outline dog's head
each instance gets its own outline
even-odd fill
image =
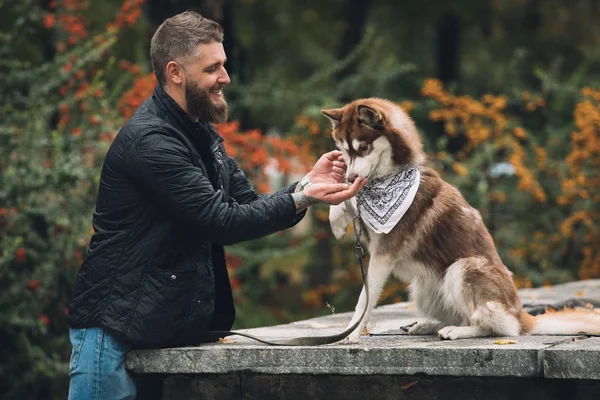
[[[374,98],[356,100],[341,108],[333,109],[325,109],[321,111],[332,122],[332,135],[338,148],[343,154],[347,167],[347,179],[352,182],[357,177],[367,177],[373,180],[384,178],[392,175],[408,165],[422,165],[425,161],[422,142],[413,122],[401,107],[387,100]]]

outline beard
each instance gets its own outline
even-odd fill
[[[228,115],[228,105],[224,98],[218,103],[216,104],[212,101],[208,90],[202,90],[196,82],[188,81],[187,80],[185,88],[185,95],[188,112],[191,115],[197,117],[202,121],[208,121],[214,123],[223,123],[227,121]]]

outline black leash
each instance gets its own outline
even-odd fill
[[[357,328],[365,315],[368,306],[369,300],[367,281],[367,275],[364,263],[365,252],[360,240],[362,229],[360,222],[356,223],[360,218],[358,214],[353,220],[353,226],[356,238],[355,250],[355,254],[359,261],[363,281],[366,294],[366,303],[360,318],[351,326],[342,332],[334,335],[326,336],[318,336],[300,337],[273,342],[245,333],[233,331],[211,331],[206,333],[212,337],[218,336],[221,337],[236,335],[243,336],[268,345],[279,346],[298,346],[321,345],[334,343],[344,339]]]

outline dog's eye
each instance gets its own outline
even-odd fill
[[[360,144],[358,150],[361,152],[363,152],[368,150],[368,145],[366,144]]]

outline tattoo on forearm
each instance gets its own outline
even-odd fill
[[[305,195],[305,193],[303,192],[297,192],[292,194],[292,196],[294,200],[296,208],[296,212],[299,212],[307,208],[312,205],[320,203],[320,200],[317,199],[313,197]]]

